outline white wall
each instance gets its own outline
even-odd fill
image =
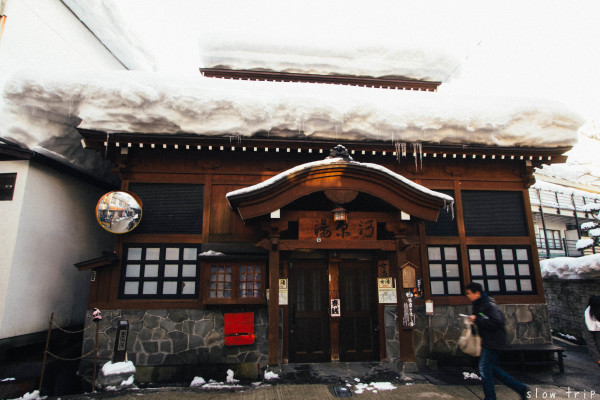
[[[13,197],[13,201],[0,201],[0,247],[3,251],[0,251],[0,338],[2,338],[1,329],[7,294],[11,277],[15,244],[17,240],[17,235],[22,206],[22,200],[24,196],[28,170],[28,161],[5,161],[0,163],[0,173],[17,173]]]
[[[125,69],[121,63],[110,53],[60,0],[5,0],[5,6],[4,13],[7,17],[3,34],[0,38],[0,88],[14,72],[24,69],[43,70],[88,69]]]
[[[113,250],[113,236],[100,227],[95,217],[95,207],[104,191],[59,172],[31,162],[24,181],[17,177],[19,190],[23,190],[21,209],[12,261],[9,265],[0,264],[0,270],[10,269],[10,276],[6,292],[0,329],[0,339],[47,330],[49,314],[55,312],[55,321],[62,326],[83,323],[87,306],[90,272],[79,272],[72,264],[101,256],[102,250]]]

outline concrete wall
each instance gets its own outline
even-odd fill
[[[72,264],[100,256],[102,251],[113,249],[113,237],[98,225],[95,215],[95,206],[104,191],[60,172],[23,161],[9,162],[0,162],[0,172],[17,172],[16,193],[13,202],[0,202],[0,220],[10,221],[9,229],[2,229],[3,247],[10,256],[1,258],[0,274],[7,279],[0,284],[0,339],[47,330],[50,313],[55,312],[55,320],[59,325],[66,326],[83,323],[87,306],[90,273],[78,271]]]
[[[581,338],[581,331],[584,327],[583,314],[586,307],[590,295],[600,295],[600,279],[561,280],[557,278],[551,279],[544,279],[543,283],[549,314],[550,325],[553,330],[566,334]]]

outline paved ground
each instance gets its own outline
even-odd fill
[[[349,389],[354,398],[367,400],[372,399],[384,400],[389,399],[482,399],[483,395],[480,383],[477,379],[465,379],[464,373],[477,371],[463,368],[441,368],[435,371],[423,370],[416,373],[404,373],[388,368],[389,365],[378,363],[336,363],[334,364],[290,364],[282,368],[280,383],[271,384],[262,382],[248,383],[235,388],[223,389],[203,389],[184,386],[139,389],[116,392],[102,392],[72,396],[61,396],[62,400],[83,399],[138,399],[142,397],[159,400],[184,399],[217,400],[225,399],[256,400],[335,399],[339,397],[333,393],[336,386]],[[589,359],[586,347],[555,341],[556,343],[566,348],[565,373],[559,373],[557,367],[540,369],[514,370],[509,371],[513,376],[530,386],[530,399],[566,399],[587,400],[600,399],[600,369]],[[502,385],[497,385],[498,399],[519,399],[518,395]],[[388,391],[378,388],[370,382],[390,382],[394,388]]]

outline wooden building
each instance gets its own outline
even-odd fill
[[[568,147],[512,147],[354,140],[301,139],[262,135],[247,137],[114,133],[79,128],[85,147],[97,150],[114,162],[124,190],[139,196],[143,206],[141,223],[134,231],[116,236],[115,259],[108,257],[79,265],[80,269],[94,268],[88,307],[102,309],[100,360],[112,357],[116,320],[129,321],[128,357],[139,367],[199,366],[208,364],[271,365],[297,362],[384,361],[423,364],[427,358],[455,357],[461,324],[458,314],[470,311],[463,287],[471,281],[481,282],[507,315],[509,340],[514,343],[551,342],[528,189],[536,166],[563,161]],[[429,90],[416,80],[415,87],[403,81],[404,89]],[[84,353],[94,346],[92,333],[85,337]],[[431,319],[426,313],[426,300],[434,302]]]

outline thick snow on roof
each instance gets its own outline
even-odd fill
[[[592,255],[574,258],[572,257],[561,257],[542,260],[540,262],[541,271],[544,278],[553,277],[557,277],[561,279],[574,279],[595,278],[600,276],[600,253]]]
[[[530,187],[533,189],[538,189],[546,191],[560,193],[568,195],[574,195],[578,197],[584,197],[588,199],[594,199],[600,201],[600,193],[594,193],[587,191],[565,186],[552,183],[537,179],[535,184]]]
[[[203,46],[201,60],[204,67],[221,67],[248,70],[269,70],[294,73],[330,75],[340,74],[345,75],[380,77],[388,77],[392,76],[431,81],[442,81],[449,77],[461,60],[447,53],[412,47],[399,49],[387,49],[379,47],[352,48],[338,47],[305,48],[286,45],[278,45],[265,48],[264,44],[232,43],[223,43],[216,41]]]
[[[60,76],[35,72],[23,72],[7,83],[4,93],[10,123],[3,127],[2,136],[31,147],[72,132],[76,126],[110,132],[132,132],[165,134],[232,135],[250,137],[259,132],[268,132],[274,136],[344,140],[374,140],[452,144],[476,144],[494,146],[552,147],[573,145],[577,138],[576,131],[582,122],[579,116],[552,102],[504,98],[479,98],[438,93],[403,91],[315,84],[224,80],[191,75],[179,75],[123,71],[101,73],[70,72]]]
[[[558,164],[546,165],[542,168],[536,170],[536,174],[559,180],[566,184],[576,184],[583,188],[588,188],[591,190],[600,191],[600,161],[598,156],[600,153],[600,121],[589,120],[580,129],[578,133],[578,143],[566,154],[568,157],[566,164]]]

